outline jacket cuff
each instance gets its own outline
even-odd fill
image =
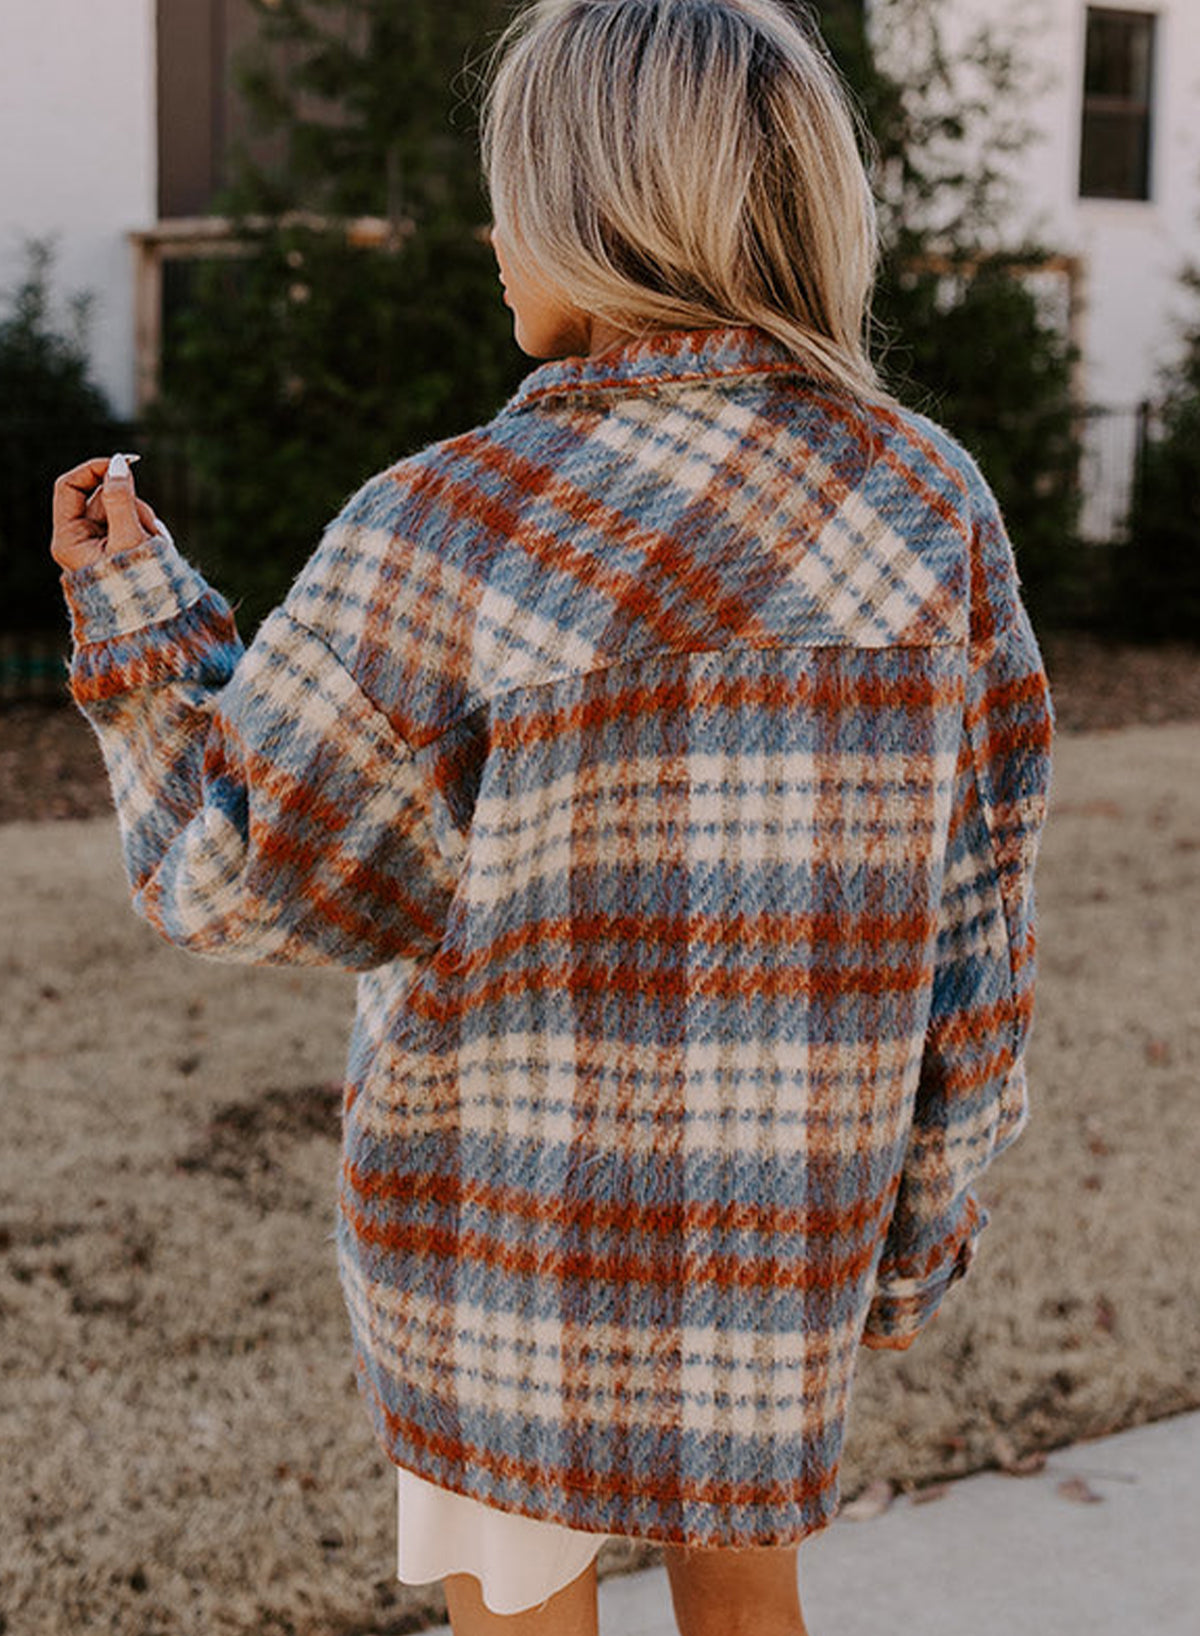
[[[166,541],[156,536],[110,559],[105,558],[91,566],[62,573],[62,582],[71,618],[73,638],[76,648],[104,642],[171,619],[193,606],[209,590],[202,576]]]
[[[986,1212],[968,1195],[960,1222],[951,1240],[938,1246],[936,1251],[916,1268],[898,1266],[892,1273],[881,1271],[865,1324],[866,1335],[900,1341],[911,1340],[924,1329],[937,1311],[947,1291],[966,1274],[974,1258],[978,1236],[987,1222]]]

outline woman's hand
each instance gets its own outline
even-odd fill
[[[62,569],[73,570],[86,567],[130,549],[156,534],[170,538],[151,507],[137,497],[127,458],[115,455],[111,461],[105,457],[90,460],[59,477],[54,488],[52,556]]]

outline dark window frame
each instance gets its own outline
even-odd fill
[[[1154,200],[1155,126],[1158,57],[1160,46],[1159,13],[1151,10],[1089,5],[1086,10],[1078,190],[1080,198],[1148,203]],[[1144,95],[1091,91],[1088,85],[1093,20],[1128,24],[1147,31]],[[1125,130],[1123,150],[1114,157],[1111,137],[1114,127]]]

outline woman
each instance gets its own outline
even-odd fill
[[[338,1248],[362,1388],[400,1482],[401,1577],[444,1576],[456,1635],[595,1631],[594,1552],[607,1534],[662,1541],[683,1636],[802,1633],[795,1549],[834,1514],[842,1433],[857,1346],[908,1346],[967,1267],[983,1217],[971,1187],[1021,1125],[1033,974],[1032,868],[1047,792],[1050,717],[1044,677],[997,506],[968,456],[941,430],[888,399],[863,348],[875,251],[872,205],[844,96],[820,45],[775,0],[546,0],[508,38],[484,120],[497,255],[520,346],[544,363],[490,423],[399,463],[352,498],[287,597],[243,655],[227,607],[162,536],[120,463],[91,462],[59,481],[54,545],[75,620],[74,690],[109,758],[136,908],[174,943],[231,959],[342,964],[362,971],[347,1077]]]

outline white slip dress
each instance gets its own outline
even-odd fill
[[[497,1615],[509,1615],[536,1608],[568,1585],[591,1564],[608,1535],[573,1530],[565,1526],[499,1510],[436,1485],[398,1466],[398,1580],[408,1584],[421,1584],[459,1573],[471,1574],[479,1581],[485,1606]]]

